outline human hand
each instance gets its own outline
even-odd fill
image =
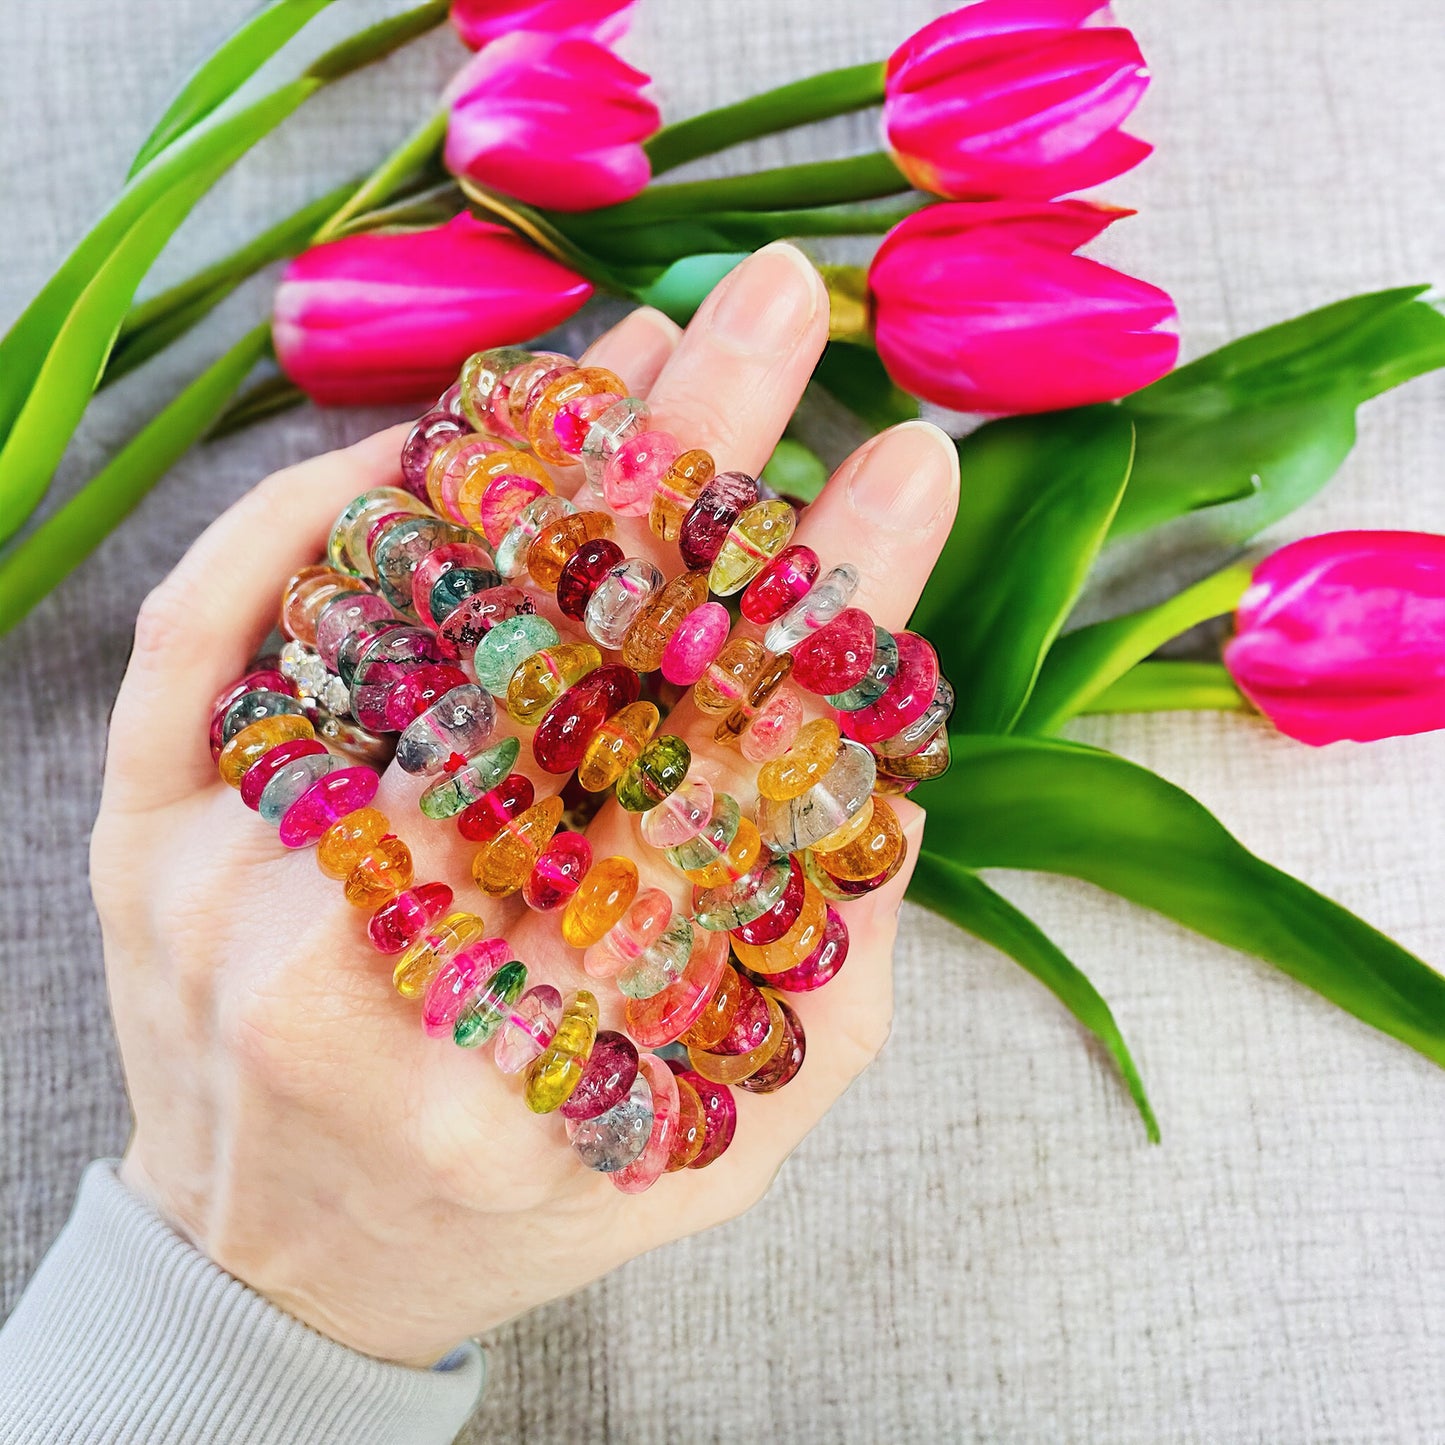
[[[923,829],[920,810],[894,801],[909,841],[909,864],[887,886],[851,904],[849,962],[828,988],[791,999],[807,1033],[808,1059],[786,1091],[762,1098],[740,1094],[738,1135],[729,1153],[708,1171],[669,1174],[645,1195],[625,1195],[588,1169],[565,1147],[557,1122],[522,1107],[517,1082],[421,1031],[414,1006],[397,996],[364,935],[360,916],[308,857],[288,852],[219,779],[205,743],[210,704],[243,668],[272,622],[285,579],[315,559],[336,514],[356,493],[396,481],[404,428],[273,475],[211,526],[146,602],[137,621],[135,650],[115,707],[104,790],[91,848],[92,884],[105,942],[108,983],[136,1127],[121,1176],[219,1265],[316,1329],[368,1355],[422,1363],[659,1245],[741,1214],[765,1192],[783,1160],[877,1052],[889,1032],[896,915]],[[647,397],[659,424],[709,450],[720,466],[756,473],[771,454],[827,339],[828,306],[820,278],[792,247],[772,246],[744,263],[715,290],[684,334],[655,312],[635,312],[602,338],[587,359],[610,368]],[[802,517],[797,535],[826,559],[854,562],[862,574],[856,602],[890,630],[904,624],[950,527],[957,494],[957,458],[942,432],[918,422],[874,438],[848,460]],[[441,878],[466,899],[473,846],[417,812],[422,781],[390,767],[375,802],[394,821],[416,858],[418,878]],[[505,934],[537,979],[564,990],[593,985],[547,915],[479,900],[490,933]],[[717,785],[754,802],[753,778],[686,698],[668,718],[667,730],[694,740]],[[596,858],[616,851],[638,858],[645,879],[678,895],[683,883],[667,867],[647,879],[634,817],[609,802],[588,829]],[[673,573],[676,562],[643,519],[618,518],[617,541]],[[561,780],[532,767],[525,743],[518,771],[528,771],[542,798]],[[619,1023],[620,1000],[604,989],[603,1025]]]

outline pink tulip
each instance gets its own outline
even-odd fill
[[[507,230],[463,213],[440,227],[415,232],[362,234],[321,245],[302,254],[288,266],[274,300],[273,334],[277,355],[285,374],[321,404],[387,403],[432,399],[454,379],[461,362],[475,350],[522,341],[549,330],[576,312],[593,292],[591,284]]]
[[[475,56],[447,92],[452,107],[444,156],[449,169],[529,204],[564,211],[588,210],[626,200],[642,189],[650,179],[650,165],[641,143],[658,129],[661,115],[641,91],[651,80],[604,46],[585,36],[517,33],[491,44]]]
[[[451,20],[465,44],[474,49],[519,30],[558,32],[577,31],[590,34],[605,42],[614,42],[625,32],[636,0],[451,0]]]
[[[919,396],[955,410],[993,414],[1052,410],[1117,398],[1157,379],[1174,365],[1178,347],[1175,307],[1167,293],[1072,252],[1127,212],[1079,202],[1002,202],[934,204],[906,218],[885,237],[869,272],[877,349],[894,381]]]
[[[1269,556],[1257,569],[1236,613],[1237,634],[1225,649],[1225,662],[1241,690],[1285,735],[1316,746],[1343,739],[1366,741],[1445,728],[1445,535],[1393,531],[1353,531],[1314,536],[1284,547]]]
[[[1119,130],[1148,86],[1148,71],[1133,35],[1126,29],[1086,23],[1110,18],[1104,0],[981,0],[926,25],[894,53],[887,66],[884,130],[899,166],[918,188],[955,198],[1010,197],[1048,199],[1099,184],[1135,166],[1150,153],[1150,145]]]

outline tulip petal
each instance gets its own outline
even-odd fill
[[[465,44],[476,50],[520,30],[551,32],[575,30],[584,32],[605,43],[614,43],[627,29],[637,0],[451,0],[451,20]]]

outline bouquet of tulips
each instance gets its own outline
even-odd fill
[[[120,194],[0,343],[0,585],[0,627],[10,626],[111,530],[186,447],[290,405],[430,402],[475,350],[527,340],[564,322],[599,292],[650,304],[683,321],[739,258],[775,239],[882,236],[868,267],[825,265],[834,338],[813,380],[832,405],[801,410],[763,479],[803,502],[823,484],[829,427],[871,432],[918,413],[920,401],[988,420],[958,431],[964,489],[955,530],[910,626],[930,636],[960,696],[945,738],[952,769],[918,790],[932,817],[910,895],[1011,955],[1052,990],[1112,1054],[1153,1138],[1158,1132],[1142,1083],[1107,1005],[1055,942],[983,880],[988,868],[1040,870],[1083,878],[1273,963],[1367,1022],[1445,1064],[1445,978],[1335,903],[1249,853],[1187,793],[1116,755],[1059,738],[1081,713],[1212,708],[1253,712],[1307,744],[1368,739],[1445,727],[1445,537],[1386,532],[1310,537],[1260,558],[1248,544],[1327,482],[1354,441],[1356,407],[1379,392],[1445,363],[1445,321],[1420,285],[1351,298],[1237,341],[1176,370],[1175,308],[1165,292],[1077,253],[1127,211],[1075,197],[1140,163],[1151,148],[1124,128],[1148,81],[1137,43],[1095,0],[981,0],[938,18],[879,61],[824,73],[667,125],[617,46],[635,16],[624,0],[432,0],[351,37],[270,93],[243,105],[236,91],[329,1],[271,0],[192,75],[144,145]],[[137,303],[134,296],[168,239],[215,180],[318,90],[448,20],[472,52],[432,113],[371,175],[328,193],[183,283]],[[93,393],[194,327],[249,275],[285,259],[272,312],[162,408],[78,494],[24,532]],[[878,106],[883,144],[877,152],[707,180],[660,181],[672,169],[762,135]],[[1100,556],[1147,594],[1161,549],[1189,581],[1134,611],[1079,625],[1070,621]],[[1174,638],[1232,613],[1233,635],[1210,657],[1156,656]]]

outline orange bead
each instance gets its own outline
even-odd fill
[[[763,1040],[751,1050],[741,1055],[714,1054],[690,1045],[688,1052],[690,1067],[702,1077],[712,1082],[732,1086],[750,1077],[764,1067],[789,1039],[786,1021],[776,999],[766,992],[763,997],[767,1007],[769,1028]]]
[[[870,796],[865,802],[862,808],[832,833],[814,845],[813,851],[820,856],[834,849],[841,849],[861,835],[870,826],[874,804],[874,797]]]
[[[361,579],[323,564],[303,567],[289,579],[283,592],[279,621],[280,630],[288,637],[312,647],[316,642],[316,621],[322,608],[335,597],[344,592],[364,590],[365,584]]]
[[[607,512],[593,510],[575,512],[559,518],[545,527],[532,541],[527,554],[526,565],[533,581],[540,588],[550,591],[555,589],[565,563],[587,541],[611,536],[616,528],[613,517]]]
[[[392,833],[378,838],[359,860],[345,880],[344,891],[347,901],[358,908],[374,909],[396,893],[410,886],[413,879],[413,861],[409,849],[402,839]]]
[[[218,768],[221,778],[230,786],[238,789],[244,774],[270,750],[288,741],[314,738],[314,729],[308,718],[295,714],[278,714],[259,719],[235,734],[223,747],[218,759]]]
[[[833,765],[841,747],[841,734],[837,724],[830,718],[817,718],[803,727],[792,746],[782,757],[766,763],[759,771],[757,785],[760,796],[777,801],[787,801],[799,797],[823,777]]]
[[[694,702],[703,711],[713,715],[731,712],[747,694],[752,682],[765,667],[767,655],[761,644],[750,638],[733,638],[727,642],[694,686]]]
[[[554,795],[540,801],[517,816],[506,821],[499,830],[476,854],[472,867],[474,880],[483,892],[494,897],[505,897],[521,888],[542,852],[560,824],[564,806],[560,796]]]
[[[547,492],[554,492],[554,483],[545,468],[530,453],[517,450],[504,450],[474,457],[468,461],[456,497],[455,511],[462,522],[477,531],[482,527],[481,502],[492,482],[502,475],[515,475],[525,477],[537,483]]]
[[[532,408],[528,421],[528,440],[537,456],[543,461],[555,465],[569,465],[575,460],[561,446],[555,430],[556,415],[563,405],[586,396],[609,393],[621,398],[628,395],[626,384],[612,372],[599,367],[578,367],[557,378],[547,386]]]
[[[560,643],[539,650],[524,658],[516,667],[507,686],[506,699],[507,712],[514,721],[529,726],[536,726],[559,696],[602,664],[601,651],[590,643]]]
[[[893,810],[883,798],[875,796],[867,826],[839,845],[823,847],[832,840],[825,839],[813,849],[820,865],[834,878],[844,881],[860,881],[873,878],[888,871],[905,848],[905,841],[901,826]]]
[[[319,869],[330,878],[345,880],[372,846],[384,835],[390,832],[390,821],[380,810],[368,806],[353,811],[334,823],[318,842],[316,856]]]
[[[432,509],[441,517],[451,517],[456,498],[469,466],[479,457],[495,454],[499,444],[492,438],[469,432],[456,437],[438,449],[428,463],[425,475],[427,497]]]
[[[600,792],[613,785],[631,763],[638,757],[658,726],[661,714],[652,702],[638,701],[624,707],[603,722],[593,733],[577,771],[577,780],[582,787],[591,792]]]
[[[684,618],[708,599],[707,575],[700,571],[688,571],[670,580],[649,600],[626,634],[621,651],[622,663],[641,673],[654,672],[660,665],[667,643]]]
[[[679,1096],[678,1129],[665,1167],[667,1172],[674,1172],[688,1167],[701,1151],[705,1141],[706,1129],[705,1114],[701,1100],[694,1086],[679,1076],[676,1080]]]
[[[601,859],[593,865],[564,909],[562,921],[562,936],[571,947],[586,948],[599,941],[627,911],[638,891],[639,875],[636,864],[629,858],[618,855]]]
[[[822,893],[811,881],[805,881],[803,904],[798,917],[788,931],[772,943],[761,945],[749,945],[734,937],[733,948],[739,961],[750,970],[762,974],[773,974],[789,969],[809,956],[821,944],[826,925],[827,905]]]
[[[673,461],[655,489],[649,511],[649,524],[653,532],[664,541],[677,541],[682,521],[703,489],[715,474],[715,463],[710,454],[700,448],[683,452]]]
[[[729,963],[702,1013],[679,1041],[685,1045],[708,1049],[713,1047],[725,1037],[731,1028],[739,1006],[741,990],[741,978]]]
[[[685,871],[684,876],[690,881],[704,888],[720,887],[747,875],[762,853],[762,840],[757,826],[751,819],[740,817],[736,831],[723,856],[701,867]]]

